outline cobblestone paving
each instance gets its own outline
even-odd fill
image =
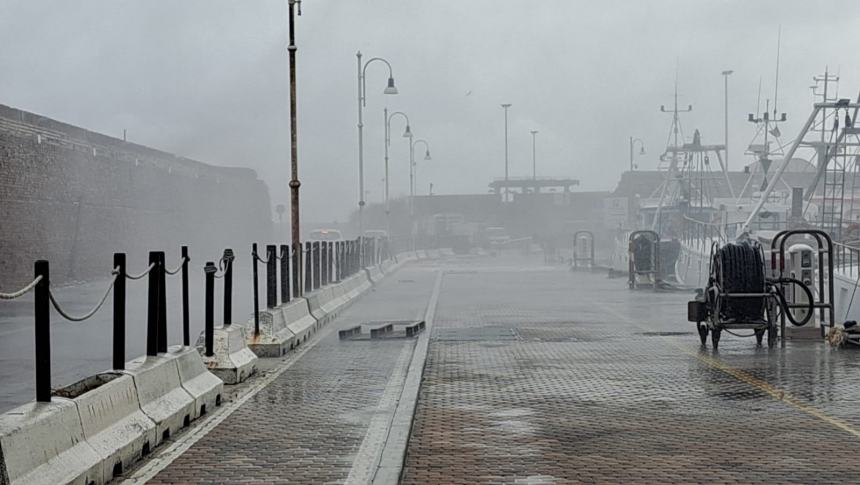
[[[382,283],[378,292],[373,289],[324,329],[332,332],[283,374],[247,402],[149,482],[155,484],[218,483],[319,483],[342,482],[347,478],[386,384],[398,364],[404,372],[409,360],[400,358],[405,346],[414,347],[414,340],[339,342],[335,330],[371,320],[404,319],[423,314],[434,283],[434,273],[426,270],[405,268]]]
[[[856,377],[860,356],[851,350],[831,351],[819,343],[790,343],[787,349],[755,348],[754,340],[724,336],[719,354],[701,352],[693,326],[685,321],[687,294],[630,292],[624,280],[611,280],[602,275],[549,271],[486,271],[476,264],[477,274],[460,267],[444,279],[403,478],[403,483],[729,483],[859,483],[853,456],[860,442],[860,390]]]

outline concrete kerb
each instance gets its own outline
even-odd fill
[[[39,484],[51,485],[65,483],[88,485],[92,483],[102,483],[102,458],[85,438],[78,407],[71,399],[55,398],[51,403],[32,402],[18,407],[0,416],[0,485]]]
[[[246,329],[240,325],[230,325],[225,327],[214,328],[213,337],[213,356],[209,357],[205,356],[205,332],[200,335],[197,342],[197,347],[205,366],[226,384],[233,385],[244,381],[256,372],[258,358],[246,344]]]
[[[221,399],[223,392],[223,381],[207,369],[196,347],[183,347],[179,346],[171,350],[169,354],[173,356],[176,360],[182,388],[194,398],[194,410],[190,420],[197,419],[221,404]]]
[[[250,319],[246,325],[246,344],[259,357],[279,357],[283,355],[291,348],[298,343],[296,335],[288,328],[283,312],[278,308],[259,311],[260,325],[259,335],[254,335],[254,321]]]
[[[141,357],[130,362],[126,366],[126,370],[122,372],[133,377],[140,403],[140,408],[156,425],[155,445],[168,438],[190,423],[191,419],[195,414],[195,397],[190,394],[183,388],[179,370],[178,359],[169,354],[161,354],[157,356]]]

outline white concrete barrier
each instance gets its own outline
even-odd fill
[[[328,322],[328,312],[326,308],[327,306],[330,311],[330,303],[333,297],[330,286],[328,286],[316,290],[306,295],[307,302],[310,312],[316,320],[324,324]]]
[[[214,374],[226,384],[237,384],[245,380],[256,372],[258,358],[248,347],[246,343],[246,329],[240,325],[231,325],[224,327],[215,328],[213,336],[213,356],[209,357],[205,356],[205,332],[201,333],[197,342],[197,346],[204,364],[208,370]]]
[[[371,283],[375,284],[379,282],[383,279],[384,275],[382,271],[379,266],[372,266],[367,269],[367,276]]]
[[[288,328],[282,311],[278,308],[259,311],[260,331],[258,335],[254,335],[254,322],[252,318],[246,325],[246,344],[259,357],[280,357],[298,343],[296,335]]]
[[[176,360],[182,388],[194,398],[194,411],[191,417],[193,421],[221,404],[221,399],[223,392],[223,381],[212,373],[208,371],[196,347],[180,347],[170,353]]]
[[[0,416],[0,485],[51,485],[68,483],[85,485],[102,482],[102,459],[86,440],[77,406],[73,401],[62,398],[55,398],[49,403],[32,402],[16,408]]]
[[[142,412],[133,377],[119,372],[106,372],[88,378],[65,388],[77,396],[73,398],[79,413],[84,436],[87,442],[98,454],[101,460],[101,480],[96,482],[108,482],[128,468],[133,463],[148,454],[157,441],[155,423]]]
[[[281,305],[280,309],[289,331],[295,335],[295,346],[300,343],[306,341],[311,333],[318,328],[318,324],[317,319],[310,313],[309,301],[303,298],[294,298],[288,303]]]
[[[174,434],[190,422],[195,413],[195,400],[182,386],[177,360],[174,356],[167,354],[162,354],[158,356],[141,357],[128,363],[124,372],[133,377],[140,403],[141,410],[156,424],[156,440],[155,445]]]

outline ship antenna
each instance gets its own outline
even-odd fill
[[[779,84],[780,53],[781,39],[781,23],[778,30],[778,37],[776,59],[775,91],[774,96],[774,103],[773,118],[777,119],[778,88]]]

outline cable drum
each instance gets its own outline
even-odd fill
[[[633,239],[633,247],[634,267],[636,271],[644,272],[653,270],[653,248],[654,242],[650,238],[640,235]]]
[[[756,241],[742,241],[738,243],[729,243],[717,249],[713,256],[714,276],[723,293],[730,294],[734,293],[745,294],[753,293],[764,294],[766,290],[765,286],[764,259],[761,247]],[[754,322],[763,320],[766,301],[764,296],[736,298],[725,297],[720,307],[720,320],[727,322]]]

